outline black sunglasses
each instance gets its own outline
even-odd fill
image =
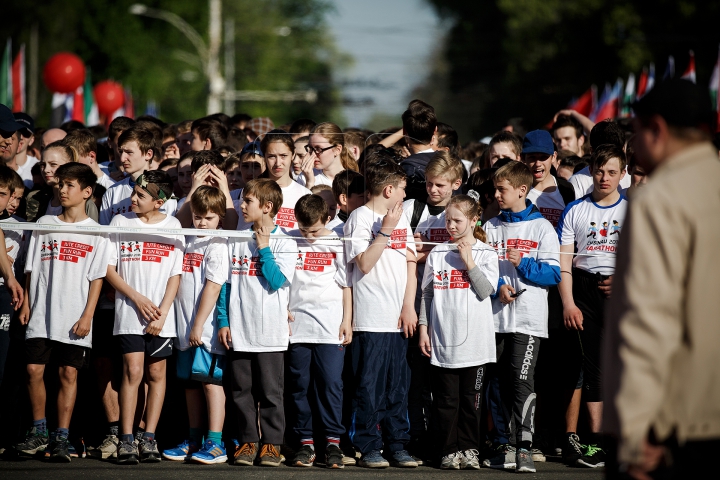
[[[312,147],[308,144],[307,143],[304,147],[307,153],[313,152],[318,156],[324,152],[335,147],[337,145],[332,145],[328,147],[324,148],[318,147]]]

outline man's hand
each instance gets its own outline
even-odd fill
[[[92,317],[82,317],[72,326],[72,332],[79,337],[86,337],[90,333],[91,329],[92,321]]]
[[[255,235],[258,249],[260,250],[269,246],[270,235],[274,227],[262,226],[255,232]]]
[[[630,465],[627,471],[629,476],[637,480],[650,480],[653,478],[648,474],[657,469],[666,454],[666,447],[651,444],[644,438],[641,447],[643,457],[640,465]]]
[[[600,282],[598,282],[598,289],[604,294],[606,298],[610,298],[612,289],[612,276],[609,276],[608,278]]]
[[[398,201],[388,212],[383,218],[383,219],[380,231],[390,236],[399,222],[403,212],[402,202]]]
[[[220,342],[227,350],[231,350],[232,341],[231,337],[231,333],[229,327],[224,327],[219,329],[218,334],[218,338]]]
[[[565,327],[569,330],[583,330],[583,314],[577,306],[573,305],[571,306],[563,308],[563,316]]]
[[[417,327],[418,319],[413,305],[403,305],[397,327],[402,328],[405,338],[409,338],[413,336]]]
[[[516,268],[520,265],[522,258],[522,254],[519,250],[512,248],[506,248],[506,259],[512,263]]]
[[[516,292],[512,286],[508,284],[504,284],[499,288],[498,298],[502,304],[508,305],[515,301],[515,297],[510,296]]]

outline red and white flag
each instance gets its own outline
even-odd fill
[[[689,80],[694,83],[696,83],[695,59],[694,53],[691,49],[689,52],[689,62],[687,67],[681,78],[684,79]]]
[[[22,112],[26,110],[26,87],[25,64],[25,45],[22,44],[19,51],[12,64],[11,73],[12,71],[12,94],[13,96],[12,107],[13,112]]]

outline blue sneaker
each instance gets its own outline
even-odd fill
[[[227,462],[226,450],[223,443],[218,444],[212,440],[207,440],[199,451],[195,452],[190,456],[190,460],[205,464],[210,464],[223,463]]]
[[[405,450],[400,450],[393,453],[392,454],[391,462],[390,462],[393,467],[406,468],[416,468],[418,465],[417,461]]]
[[[365,454],[364,454],[358,463],[359,466],[367,468],[386,468],[390,466],[389,462],[382,456],[380,450],[373,450]]]
[[[199,451],[199,447],[197,445],[194,441],[185,440],[175,448],[165,450],[161,453],[163,457],[169,460],[176,461],[185,461],[188,457],[194,453]]]

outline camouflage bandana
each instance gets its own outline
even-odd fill
[[[136,180],[135,184],[140,187],[148,193],[156,200],[161,200],[166,201],[168,197],[166,195],[157,185],[153,183],[149,183],[143,174]]]

